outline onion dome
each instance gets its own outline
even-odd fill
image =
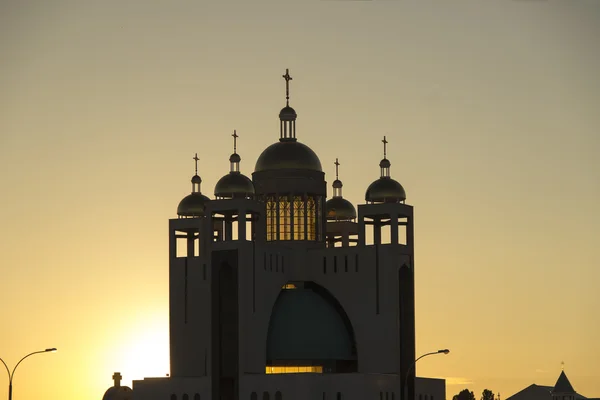
[[[286,69],[286,74],[282,76],[286,81],[286,106],[281,110],[279,115],[280,123],[280,140],[265,149],[259,157],[255,166],[255,172],[285,169],[293,169],[310,170],[322,172],[322,167],[319,159],[312,149],[305,145],[297,141],[296,136],[295,125],[297,114],[295,110],[289,106],[289,81],[293,79],[289,74],[289,69]]]
[[[400,183],[390,177],[390,169],[391,163],[386,157],[386,149],[387,141],[385,135],[383,141],[384,145],[384,157],[380,163],[381,174],[380,178],[369,185],[365,194],[365,201],[372,203],[395,203],[404,202],[406,199],[406,194],[404,189]]]
[[[192,218],[204,216],[205,203],[210,200],[208,197],[202,194],[200,188],[202,180],[197,173],[197,163],[199,159],[196,154],[194,158],[196,166],[196,174],[191,178],[192,188],[192,193],[181,200],[177,209],[177,213],[180,218],[183,217]]]
[[[241,174],[239,165],[241,158],[236,151],[238,135],[234,129],[233,139],[234,137],[234,153],[229,157],[230,165],[230,173],[222,177],[216,184],[214,193],[217,198],[253,198],[255,193],[253,182],[249,178],[242,174]]]
[[[275,143],[265,149],[259,157],[255,166],[255,172],[270,170],[287,169],[302,169],[322,172],[321,162],[315,152],[307,146],[299,142],[294,138],[293,140],[284,140],[280,139],[280,142]]]
[[[133,400],[133,392],[131,388],[124,386],[120,386],[121,375],[118,371],[113,374],[114,386],[109,388],[105,393],[102,400]]]
[[[326,219],[329,221],[350,221],[355,219],[357,215],[354,205],[349,201],[342,197],[342,190],[343,184],[338,178],[338,168],[340,164],[336,157],[336,179],[333,183],[333,198],[329,199],[325,204],[326,212]]]

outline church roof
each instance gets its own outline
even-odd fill
[[[545,386],[533,384],[529,386],[509,397],[505,400],[552,400],[551,393],[553,388],[550,386]]]
[[[575,394],[576,393],[565,373],[562,371],[556,383],[552,392],[555,393],[571,393]]]

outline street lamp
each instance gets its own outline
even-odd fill
[[[15,371],[18,366],[23,360],[32,355],[37,354],[49,352],[54,352],[58,350],[55,348],[47,348],[47,349],[30,353],[25,356],[16,364],[11,373],[6,363],[0,358],[6,369],[9,376],[9,395],[8,400],[12,400],[12,383]]]
[[[441,354],[447,354],[451,351],[448,349],[441,349],[439,350],[434,352],[430,352],[422,355],[415,360],[408,369],[405,376],[404,382],[404,386],[402,391],[403,399],[401,400],[408,400],[408,389],[407,385],[408,377],[412,368],[415,366],[416,362],[422,358],[423,358],[430,355]]]

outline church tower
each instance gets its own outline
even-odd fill
[[[305,243],[310,242],[316,244],[323,242],[325,225],[324,206],[326,195],[326,185],[320,161],[312,149],[298,141],[296,137],[296,125],[297,113],[289,104],[289,84],[292,79],[287,68],[284,77],[286,84],[286,106],[279,112],[280,126],[280,136],[279,141],[265,149],[257,160],[253,176],[257,197],[266,205],[266,241],[287,241]]]

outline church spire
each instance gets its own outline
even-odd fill
[[[387,144],[389,143],[386,138],[386,136],[385,135],[382,141],[383,145],[383,154],[384,156],[379,165],[380,165],[381,173],[381,178],[390,178],[390,168],[391,164],[389,160],[387,158]]]
[[[197,153],[194,154],[196,155],[192,158],[195,162],[195,174],[192,178],[191,180],[192,186],[192,193],[201,193],[200,186],[202,181],[199,175],[198,174],[198,163],[199,159],[197,155]]]
[[[286,83],[286,106],[289,106],[289,80],[290,82],[293,78],[289,75],[289,69],[286,69],[286,74],[282,76],[285,79]]]
[[[230,163],[230,172],[233,173],[240,173],[240,164],[241,158],[237,153],[237,139],[239,135],[238,136],[235,129],[233,135],[232,133],[233,141],[233,147],[234,151],[232,155],[231,155],[229,159]]]
[[[338,160],[338,158],[336,158],[336,160],[334,164],[336,167],[336,178],[332,185],[333,189],[333,197],[342,197],[342,188],[343,184],[342,183],[339,179],[339,165],[341,165]]]
[[[289,73],[289,69],[286,69],[286,74],[281,76],[285,79],[286,85],[286,106],[281,110],[279,115],[280,121],[280,141],[296,141],[295,123],[297,116],[296,112],[293,108],[289,106],[289,83],[292,79]]]

